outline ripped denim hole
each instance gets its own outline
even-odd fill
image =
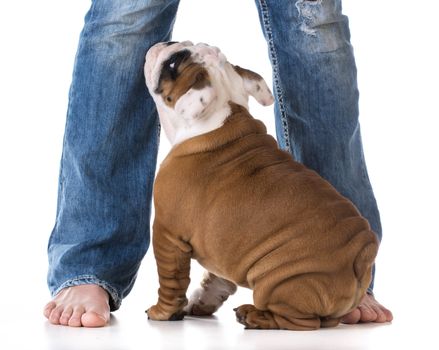
[[[322,3],[323,0],[298,0],[295,5],[298,11],[299,17],[303,17],[303,21],[301,24],[300,29],[307,34],[312,36],[316,36],[316,30],[312,28],[312,22],[316,15],[316,12]]]

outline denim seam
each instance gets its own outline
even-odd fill
[[[66,288],[80,285],[91,284],[97,285],[103,288],[109,293],[110,297],[110,303],[111,311],[115,311],[120,307],[122,299],[116,289],[109,284],[109,283],[102,280],[93,275],[81,275],[74,278],[70,279],[65,282],[57,289],[52,293],[52,297],[53,296],[57,295],[61,290]]]
[[[270,22],[269,15],[268,7],[265,0],[258,0],[261,9],[262,17],[262,24],[264,28],[266,34],[273,70],[273,81],[275,88],[275,92],[281,117],[281,121],[283,130],[283,134],[284,142],[285,146],[290,153],[292,153],[288,128],[288,121],[284,104],[284,94],[281,87],[280,83],[277,53],[274,44],[273,37],[273,33]]]
[[[69,124],[71,107],[73,102],[76,91],[76,86],[72,83],[69,89],[69,95],[67,107],[67,115],[65,123],[65,130],[67,130]],[[65,132],[63,139],[63,149],[61,157],[60,174],[59,184],[61,189],[63,189],[65,181],[64,172],[64,158],[65,154],[64,151],[66,148],[66,144],[67,132]],[[86,21],[82,30],[81,35],[82,36],[86,29],[87,24],[91,29],[94,25],[92,20],[95,16],[95,4],[96,3],[92,2],[89,12],[90,20]],[[72,81],[74,81],[76,74],[76,67],[75,67],[72,74]],[[82,40],[79,40],[77,51],[79,52],[82,44]]]

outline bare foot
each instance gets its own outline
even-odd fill
[[[44,309],[44,314],[51,324],[62,325],[74,327],[102,327],[106,325],[110,318],[109,295],[104,289],[96,285],[82,285],[66,288],[56,295],[53,300],[46,305]]]
[[[380,323],[389,322],[393,320],[393,316],[390,310],[387,309],[374,299],[374,295],[366,294],[361,301],[358,307],[343,317],[341,321],[342,323],[353,324],[359,323],[370,322]]]

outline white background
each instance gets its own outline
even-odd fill
[[[439,205],[438,175],[439,143],[437,122],[439,93],[437,2],[432,0],[417,2],[405,0],[369,1],[344,0],[344,11],[350,18],[352,40],[358,65],[360,96],[360,119],[368,169],[382,216],[384,238],[377,262],[376,297],[394,312],[395,320],[391,328],[379,328],[374,339],[362,347],[378,349],[381,344],[389,346],[428,341],[437,345],[430,328],[436,321],[437,307],[437,270],[439,266],[437,248]],[[5,340],[9,348],[25,344],[39,348],[65,348],[61,339],[78,333],[55,333],[42,316],[41,309],[49,297],[45,282],[47,265],[46,244],[55,219],[58,174],[65,120],[68,91],[77,42],[89,0],[24,0],[0,3],[0,269],[1,274],[0,305],[1,310],[0,333],[10,335],[5,339],[0,336],[0,348]],[[206,42],[221,48],[231,62],[253,70],[264,76],[270,84],[270,70],[265,43],[259,25],[255,6],[252,0],[182,0],[174,32],[174,39]],[[144,321],[143,309],[155,302],[157,283],[151,249],[147,255],[132,294],[126,299],[122,308],[115,316],[121,323],[137,317]],[[264,121],[273,133],[274,124],[272,108],[260,108],[251,104],[253,114]],[[168,151],[168,145],[163,134],[160,158]],[[247,292],[241,290],[235,298],[248,298]],[[241,332],[240,324],[232,324],[233,329]],[[155,340],[166,337],[158,330]],[[59,341],[55,346],[51,341],[56,334]],[[131,348],[126,343],[119,348]]]

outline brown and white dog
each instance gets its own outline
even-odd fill
[[[230,64],[220,50],[205,44],[177,43],[158,43],[147,52],[145,67],[146,84],[156,104],[162,126],[173,147],[161,165],[154,186],[155,217],[153,227],[153,244],[160,282],[158,303],[147,310],[149,318],[155,320],[181,320],[185,314],[208,315],[216,311],[238,285],[253,289],[254,305],[243,305],[235,309],[237,320],[248,328],[306,330],[337,325],[341,317],[356,307],[365,293],[371,279],[371,270],[378,247],[376,236],[352,203],[341,195],[319,175],[293,160],[290,154],[279,149],[274,138],[267,134],[265,126],[248,113],[249,94],[264,106],[273,103],[273,97],[266,83],[258,74]],[[201,285],[188,302],[186,297],[191,258],[196,259],[207,271]]]

